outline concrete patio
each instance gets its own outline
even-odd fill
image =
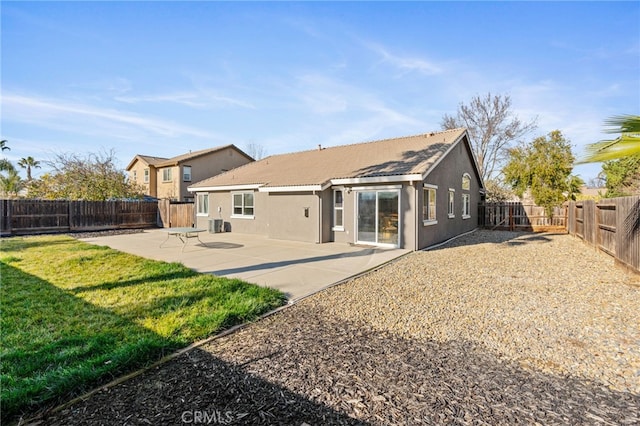
[[[180,262],[190,268],[199,272],[240,279],[260,285],[280,289],[292,301],[298,299],[353,276],[377,267],[409,252],[409,250],[357,246],[341,243],[330,243],[320,244],[270,239],[260,236],[232,233],[211,234],[206,232],[199,233],[200,242],[197,238],[189,238],[184,247],[180,239],[175,236],[169,236],[163,229],[153,229],[138,233],[84,238],[85,242],[106,246],[125,252],[152,259],[170,262]]]

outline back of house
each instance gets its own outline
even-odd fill
[[[190,185],[188,190],[196,195],[197,227],[209,227],[212,221],[223,222],[225,231],[263,235],[272,238],[320,243],[339,242],[418,250],[471,230],[477,226],[477,205],[485,191],[465,128],[271,156]]]

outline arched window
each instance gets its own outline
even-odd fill
[[[470,186],[471,180],[470,176],[468,173],[464,173],[462,177],[462,189],[465,190],[470,190]]]

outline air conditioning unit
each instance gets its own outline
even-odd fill
[[[209,233],[221,233],[223,229],[223,220],[221,219],[210,219],[209,222]]]

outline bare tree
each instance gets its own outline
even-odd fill
[[[247,154],[256,160],[260,160],[266,156],[266,150],[264,146],[252,142],[247,144],[246,143],[244,150]]]
[[[456,116],[444,115],[441,123],[442,129],[467,128],[472,148],[477,158],[480,174],[484,180],[495,179],[499,173],[507,157],[509,148],[522,137],[537,127],[535,119],[530,122],[524,122],[514,115],[511,109],[511,98],[507,95],[493,95],[489,93],[484,96],[475,96],[468,104],[460,103]]]

